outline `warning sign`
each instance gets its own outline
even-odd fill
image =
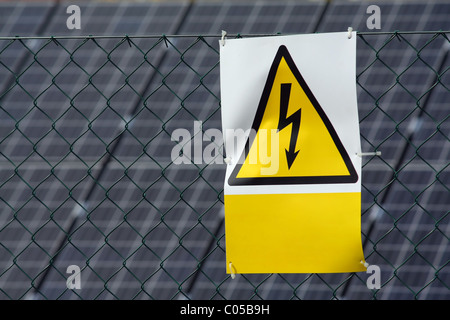
[[[348,155],[330,121],[306,83],[291,57],[286,47],[280,46],[272,64],[258,107],[252,127],[257,135],[247,141],[244,151],[229,180],[229,185],[247,185],[264,184],[268,185],[287,184],[345,183],[357,181],[358,177]],[[273,141],[268,138],[265,146],[260,145],[261,135],[266,135],[272,130],[276,130],[277,135]],[[274,149],[277,156],[270,155],[273,161],[267,161],[266,153],[257,152],[261,148]],[[269,173],[268,167],[276,168]],[[270,144],[276,144],[275,148]]]
[[[226,253],[226,273],[324,273],[366,271],[361,239],[361,170],[359,125],[356,98],[356,34],[349,39],[346,33],[337,33],[268,37],[226,40],[220,47],[222,125],[224,133],[239,131],[249,133],[238,139],[232,135],[224,134],[225,149],[228,160],[224,186]]]

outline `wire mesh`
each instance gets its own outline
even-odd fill
[[[220,129],[219,57],[218,42],[220,35],[63,37],[2,37],[0,44],[0,298],[7,299],[325,299],[449,298],[449,157],[449,32],[406,32],[358,33],[357,81],[362,145],[365,151],[382,151],[382,156],[364,157],[362,188],[363,196],[362,231],[366,260],[381,267],[381,288],[367,289],[367,274],[243,275],[234,280],[225,274],[223,212],[223,153],[216,154],[210,163],[197,162],[193,154],[190,164],[177,164],[171,153],[177,142],[172,137],[174,130],[186,127],[193,136],[183,144],[189,145],[199,138],[214,145],[208,130]],[[69,264],[80,266],[82,289],[70,289],[67,285]],[[201,123],[199,132],[192,129],[194,122]],[[254,36],[237,34],[227,36],[236,38]]]

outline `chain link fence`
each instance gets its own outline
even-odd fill
[[[381,151],[381,156],[364,156],[362,184],[362,235],[366,260],[381,269],[380,287],[367,288],[368,274],[289,274],[239,275],[233,280],[225,272],[225,235],[223,223],[223,181],[225,168],[221,160],[225,156],[221,151],[211,163],[197,163],[193,149],[192,164],[176,164],[172,153],[178,142],[171,137],[175,129],[184,128],[192,134],[192,140],[182,142],[185,146],[200,140],[204,146],[213,145],[207,130],[221,128],[220,111],[218,35],[93,37],[0,37],[0,299],[426,299],[450,299],[449,238],[450,177],[449,173],[450,141],[449,32],[392,32],[386,33],[358,33],[357,72],[358,95],[362,148],[366,152]],[[238,34],[227,37],[250,37]],[[193,127],[201,122],[200,131]]]

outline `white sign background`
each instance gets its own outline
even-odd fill
[[[225,41],[225,45],[220,45],[220,68],[222,124],[226,153],[233,160],[227,167],[225,181],[225,194],[271,194],[361,192],[361,158],[357,154],[361,152],[356,90],[356,31],[349,40],[347,32],[333,33],[264,37],[241,39],[230,39]],[[280,45],[286,46],[294,62],[314,95],[329,119],[347,152],[359,177],[357,183],[292,185],[284,185],[270,186],[263,185],[247,186],[230,186],[227,181],[247,141],[240,141],[235,150],[231,150],[230,145],[227,141],[226,130],[247,130],[251,128],[269,71]]]

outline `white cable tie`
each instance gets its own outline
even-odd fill
[[[231,263],[230,261],[229,266],[231,277],[233,279],[235,279],[235,273],[233,272],[232,261]]]
[[[352,27],[348,27],[348,39],[351,39],[352,37],[353,28]]]
[[[232,164],[232,160],[231,162],[232,158],[230,157],[226,157],[225,159],[224,157],[224,161],[227,165],[231,165]]]
[[[360,157],[367,156],[381,156],[381,151],[378,151],[374,152],[364,152],[356,153],[356,155]]]
[[[221,45],[224,46],[225,44],[225,37],[227,34],[228,33],[224,30],[222,30]]]
[[[360,263],[364,265],[365,268],[368,268],[369,267],[369,263],[365,262],[364,263],[361,259],[360,262]]]

